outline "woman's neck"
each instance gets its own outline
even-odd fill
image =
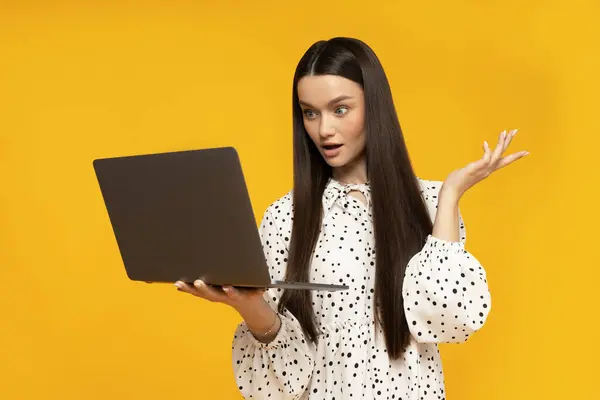
[[[360,159],[340,167],[333,168],[332,173],[333,179],[343,184],[364,184],[368,182],[367,176],[366,165],[364,158]]]

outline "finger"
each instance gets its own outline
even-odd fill
[[[177,290],[186,293],[191,294],[195,296],[201,297],[201,295],[195,287],[186,283],[182,281],[178,281],[174,284],[177,288]]]
[[[236,301],[239,300],[241,295],[239,290],[235,288],[232,286],[225,286],[224,285],[223,290],[230,300]]]
[[[510,144],[512,140],[515,136],[518,131],[518,129],[513,129],[515,130],[511,130],[508,134],[504,144],[503,153],[504,153]]]
[[[514,153],[512,154],[502,158],[499,162],[497,168],[495,169],[499,169],[504,167],[516,161],[517,160],[530,154],[529,152],[525,151],[520,151],[522,152]]]
[[[491,158],[491,162],[493,163],[497,162],[500,158],[503,152],[504,148],[504,144],[506,140],[506,130],[499,135],[499,138],[496,146],[492,154]]]
[[[194,282],[194,286],[201,296],[206,299],[210,301],[217,302],[223,302],[227,300],[227,295],[222,291],[204,283],[202,280],[197,280]]]
[[[484,141],[484,153],[483,160],[486,164],[490,162],[491,158],[491,151],[488,143],[486,142],[488,141]]]

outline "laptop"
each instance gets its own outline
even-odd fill
[[[215,148],[95,159],[92,164],[127,275],[131,280],[152,283],[172,283],[179,280],[189,283],[199,279],[210,285],[218,286],[229,285],[242,288],[272,288],[333,291],[346,290],[349,286],[326,283],[271,281],[238,153],[232,146]]]

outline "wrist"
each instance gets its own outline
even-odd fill
[[[261,300],[255,303],[246,305],[242,308],[238,308],[237,311],[244,320],[251,331],[256,334],[261,335],[268,331],[273,324],[273,322],[277,317],[277,313],[263,298]]]
[[[236,310],[241,317],[245,320],[253,320],[262,319],[271,315],[274,311],[268,303],[262,298],[260,298],[255,301],[250,302],[246,302],[242,305],[236,307]]]
[[[443,184],[439,192],[438,197],[438,203],[444,204],[450,206],[458,206],[459,201],[463,194],[463,192],[457,188],[449,186]]]
[[[267,342],[274,337],[278,330],[279,317],[276,311],[263,299],[262,301],[239,308],[237,310],[240,315],[244,320],[249,330],[258,340]]]

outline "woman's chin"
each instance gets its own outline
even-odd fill
[[[343,167],[346,163],[345,160],[338,157],[334,158],[330,158],[332,159],[325,158],[325,161],[330,167],[335,168]]]
[[[330,167],[335,168],[339,168],[348,166],[350,164],[354,164],[360,161],[361,156],[354,156],[342,153],[337,155],[334,157],[330,157],[324,156],[324,160]]]

